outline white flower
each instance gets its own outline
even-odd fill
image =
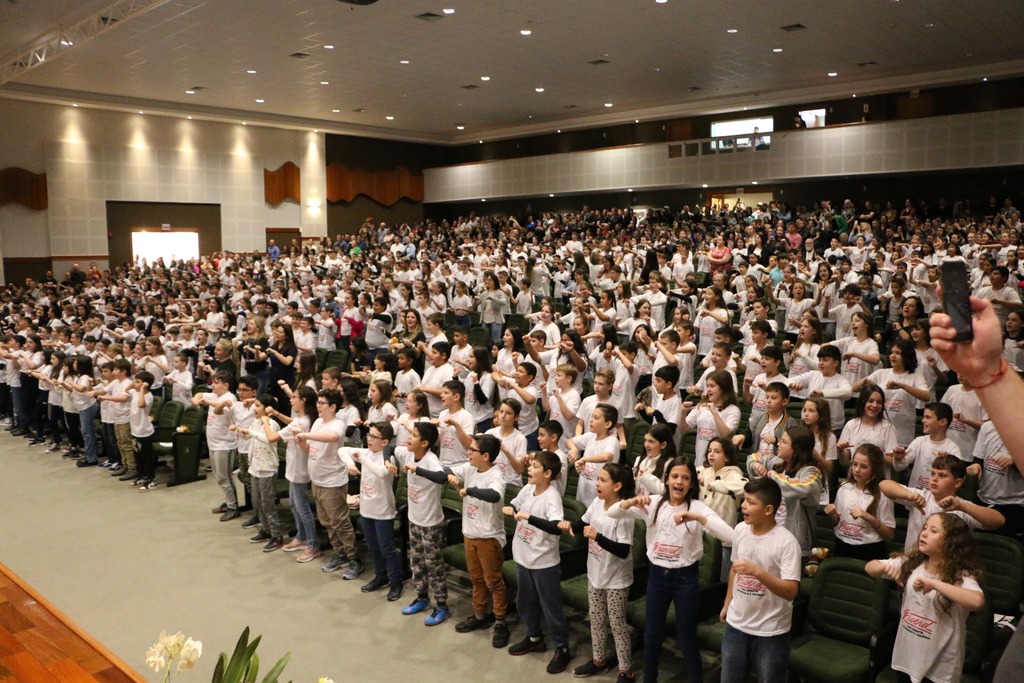
[[[178,671],[185,671],[193,668],[200,657],[202,653],[202,642],[188,638],[184,643],[181,649],[180,658],[178,665]]]
[[[164,644],[165,650],[168,657],[172,660],[181,656],[181,652],[186,639],[183,633],[179,631],[173,635],[166,638]]]
[[[318,683],[334,683],[333,679],[326,677],[320,677],[317,682]]]
[[[158,672],[163,668],[166,662],[158,642],[149,648],[146,653],[146,665]]]

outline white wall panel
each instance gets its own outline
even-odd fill
[[[934,171],[1024,164],[1024,108],[953,116],[772,133],[770,150],[746,151],[668,159],[668,145],[664,143],[469,164],[425,170],[425,202],[459,201],[556,193],[697,186],[703,183],[726,186],[842,175],[860,175],[915,171]]]

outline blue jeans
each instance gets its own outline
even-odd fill
[[[552,567],[541,569],[529,569],[517,564],[518,591],[517,600],[517,608],[526,628],[528,637],[537,638],[542,636],[541,614],[546,618],[554,647],[568,647],[568,634],[564,614],[560,582],[560,566],[556,565]]]
[[[96,434],[94,422],[95,418],[99,411],[99,407],[98,403],[94,403],[93,405],[79,412],[80,424],[85,451],[85,456],[88,462],[95,464],[98,460]]]
[[[386,578],[391,584],[402,583],[402,570],[400,558],[394,542],[394,519],[379,520],[361,517],[361,523],[366,543],[374,564],[374,578]]]
[[[527,451],[534,451],[539,450],[539,430],[536,430],[525,437],[526,439],[526,445]],[[525,409],[534,409],[533,405],[528,405]]]
[[[722,660],[721,683],[746,683],[749,679],[750,669],[754,670],[758,683],[773,683],[786,680],[790,650],[790,639],[788,633],[772,636],[752,636],[727,625],[722,644]]]
[[[25,415],[24,408],[23,389],[19,385],[18,387],[10,386],[13,411],[13,424],[17,427],[28,427],[28,416]]]
[[[700,683],[702,679],[702,667],[696,635],[699,601],[698,562],[687,567],[668,569],[654,564],[650,565],[646,599],[644,639],[644,664],[643,683],[657,683],[660,657],[663,645],[666,619],[669,606],[674,604],[678,648],[683,656],[688,683]]]
[[[491,337],[491,343],[500,347],[502,343],[503,328],[504,324],[503,322],[496,322],[494,323],[488,323],[486,326],[490,329]]]
[[[294,517],[297,529],[296,539],[306,542],[310,548],[317,549],[316,521],[308,499],[308,484],[289,481],[289,505]]]

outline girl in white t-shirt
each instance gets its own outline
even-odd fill
[[[925,680],[955,682],[960,680],[966,646],[966,622],[970,612],[981,610],[986,601],[977,580],[981,567],[970,529],[964,521],[955,515],[938,513],[927,518],[917,543],[910,551],[892,559],[870,561],[864,570],[872,577],[892,579],[904,589],[900,617],[891,666],[895,671],[905,674],[912,682]]]
[[[811,397],[804,402],[801,412],[801,423],[811,431],[814,436],[815,444],[814,448],[818,456],[818,460],[823,469],[822,493],[820,503],[824,505],[830,502],[829,480],[833,465],[838,458],[836,446],[836,436],[831,430],[831,409],[828,400],[820,397]]]
[[[888,556],[887,542],[893,538],[895,531],[895,519],[892,501],[881,493],[879,483],[885,478],[884,459],[881,449],[873,444],[865,443],[857,449],[851,462],[847,480],[840,486],[835,503],[825,506],[824,511],[835,526],[835,555],[868,561],[882,559]]]
[[[600,471],[607,463],[619,461],[620,445],[614,429],[618,420],[618,412],[615,407],[608,404],[600,404],[595,407],[590,416],[589,431],[568,441],[566,445],[569,449],[568,462],[573,465],[579,474],[576,494],[576,498],[585,505],[591,505],[596,495],[596,482]]]
[[[886,459],[887,469],[898,443],[895,429],[884,413],[885,392],[875,384],[867,383],[861,391],[856,406],[854,419],[847,422],[844,426],[836,446],[839,459],[844,462],[849,462],[852,453],[863,443],[872,443],[881,448]]]
[[[387,380],[375,380],[370,384],[367,395],[369,404],[366,420],[360,420],[356,423],[367,428],[377,422],[394,422],[398,416],[398,412],[394,403],[393,392],[393,385]]]
[[[917,372],[917,359],[912,341],[904,339],[894,341],[889,353],[891,368],[880,368],[852,386],[855,392],[860,391],[861,387],[868,382],[876,384],[885,389],[885,413],[895,428],[899,445],[907,447],[915,438],[916,409],[925,402],[931,400],[931,392],[923,376]]]
[[[307,386],[302,386],[292,393],[290,401],[290,416],[274,409],[270,414],[286,425],[278,431],[266,434],[271,444],[283,439],[287,444],[285,462],[285,477],[289,485],[289,505],[296,523],[296,536],[282,547],[285,552],[302,552],[296,560],[300,563],[307,563],[321,556],[316,534],[316,522],[308,494],[311,478],[308,472],[308,458],[295,439],[295,435],[310,431],[312,416],[317,415],[317,396],[315,391]]]
[[[703,466],[706,452],[711,439],[717,436],[730,438],[740,424],[741,412],[738,406],[734,381],[728,371],[721,370],[713,373],[707,379],[706,399],[695,406],[689,401],[682,403],[682,413],[685,417],[686,424],[697,431],[695,450],[696,458],[695,467]]]
[[[573,535],[582,534],[588,539],[587,575],[588,579],[588,603],[591,626],[592,646],[592,658],[574,670],[574,677],[585,677],[608,671],[612,666],[606,656],[606,645],[610,629],[618,661],[619,679],[633,679],[629,628],[625,620],[627,600],[633,580],[632,545],[635,525],[633,519],[609,517],[608,510],[624,498],[633,498],[634,481],[629,469],[620,463],[609,463],[601,469],[596,481],[596,496],[579,522],[561,521],[559,527]]]
[[[736,446],[728,438],[716,437],[711,440],[708,448],[705,466],[697,469],[701,500],[719,514],[723,521],[731,527],[735,527],[738,521],[738,515],[744,492],[744,487],[748,480],[738,466],[738,455]],[[723,541],[722,556],[722,579],[727,582],[732,562],[731,558],[732,544]]]
[[[839,348],[842,353],[842,362],[840,373],[848,379],[852,384],[869,375],[875,370],[881,358],[876,341],[869,336],[872,322],[868,314],[858,310],[852,316],[850,325],[854,336],[835,339],[831,344]]]
[[[680,456],[666,464],[666,494],[631,498],[611,507],[607,514],[613,518],[630,517],[644,520],[646,524],[647,555],[650,561],[645,610],[643,681],[657,681],[660,657],[665,634],[665,622],[669,605],[676,604],[677,645],[684,658],[687,681],[702,681],[702,666],[696,635],[699,600],[699,563],[704,550],[703,535],[705,530],[723,542],[732,542],[734,531],[712,509],[699,500],[696,469],[688,457]]]
[[[651,426],[644,438],[645,455],[637,458],[633,471],[636,484],[636,494],[642,496],[664,495],[665,490],[664,477],[665,465],[676,457],[676,451],[674,435],[675,429],[667,424],[656,424]]]

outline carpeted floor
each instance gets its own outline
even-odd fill
[[[309,682],[326,675],[338,681],[382,679],[429,682],[543,680],[550,653],[514,657],[491,648],[489,631],[457,635],[453,623],[468,615],[469,597],[464,591],[452,592],[453,619],[435,628],[424,627],[422,617],[404,617],[399,610],[412,599],[409,588],[399,603],[386,603],[383,592],[367,595],[358,591],[367,574],[353,582],[341,581],[340,573],[323,574],[319,561],[300,566],[292,553],[261,553],[261,546],[247,543],[252,533],[240,528],[240,520],[222,524],[208,510],[221,501],[213,480],[141,493],[96,468],[77,469],[72,462],[3,432],[0,437],[0,560],[108,648],[155,682],[163,678],[144,666],[144,653],[162,630],[180,631],[203,642],[204,652],[196,670],[174,676],[178,681],[209,681],[219,651],[230,651],[245,625],[264,637],[259,650],[263,672],[288,650],[293,654],[282,681]],[[574,667],[589,657],[589,644],[578,631],[573,637]],[[679,668],[670,665],[662,677],[668,681]],[[521,626],[513,624],[513,641],[522,636]]]

